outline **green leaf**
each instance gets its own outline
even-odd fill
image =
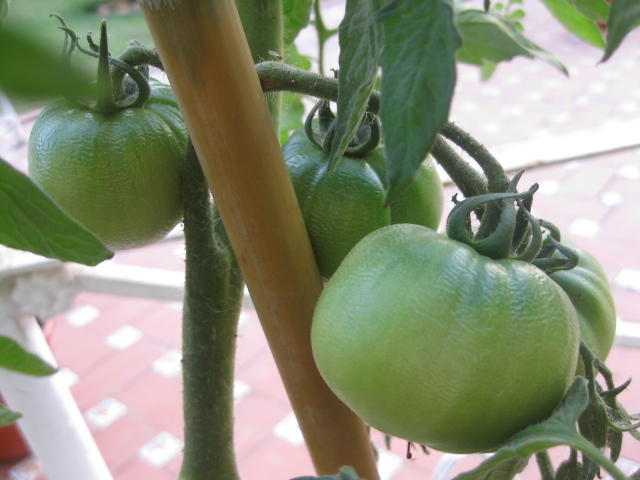
[[[74,68],[62,59],[61,52],[33,40],[25,31],[4,25],[0,30],[0,88],[7,93],[19,95],[26,97],[49,97],[72,93],[77,96],[82,96],[91,92],[90,80],[86,73],[79,68]]]
[[[476,65],[483,66],[486,62],[497,63],[510,60],[517,56],[522,56],[530,58],[538,58],[548,62],[563,73],[568,74],[567,70],[557,58],[532,42],[519,32],[515,26],[505,19],[490,13],[475,9],[467,9],[459,12],[456,18],[458,28],[462,37],[462,46],[457,52],[457,57],[459,61]]]
[[[0,404],[0,427],[4,427],[12,424],[18,419],[22,417],[22,415],[9,409],[2,404]]]
[[[103,245],[100,240],[69,216],[44,192],[25,175],[0,158],[0,217],[2,221],[0,228],[0,243],[12,248],[29,251],[47,257],[90,265],[95,265],[113,256],[112,252]]]
[[[337,475],[321,476],[323,477],[307,476],[297,477],[290,480],[360,480],[360,478],[352,467],[348,466],[342,467]]]
[[[57,368],[50,365],[35,355],[23,349],[17,342],[10,338],[4,336],[0,336],[0,367],[22,373],[35,376],[46,376],[51,375],[57,372]]]
[[[481,79],[482,81],[486,81],[492,76],[496,69],[497,68],[497,64],[492,62],[486,60],[482,62],[481,69]]]
[[[283,0],[284,30],[284,42],[285,46],[292,43],[302,29],[308,25],[310,19],[310,15],[313,5],[313,0]]]
[[[460,45],[460,39],[454,24],[452,3],[448,0],[394,0],[379,12],[378,19],[383,23],[384,45],[380,61],[383,72],[382,77],[380,114],[388,166],[389,188],[386,201],[390,202],[410,183],[416,171],[430,150],[437,134],[448,118],[453,93],[456,81],[455,51]]]
[[[595,22],[602,22],[606,21],[609,14],[610,7],[608,3],[603,0],[567,0],[575,9],[578,12],[587,18]]]
[[[338,94],[335,134],[331,149],[329,161],[329,171],[333,170],[349,144],[353,138],[364,113],[376,79],[382,46],[382,27],[376,20],[375,16],[379,6],[378,0],[347,0],[345,16],[338,29],[340,49],[338,78],[340,87]]]
[[[605,48],[605,43],[599,28],[597,27],[596,23],[581,14],[566,0],[541,0],[556,19],[570,32],[578,38],[587,43],[593,46],[603,49]]]
[[[605,54],[600,62],[606,62],[614,53],[628,33],[638,26],[640,19],[640,2],[637,0],[614,0],[612,4],[607,22]]]

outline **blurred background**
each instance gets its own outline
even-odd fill
[[[632,32],[608,63],[599,63],[602,53],[573,37],[553,19],[540,2],[526,2],[524,24],[527,35],[540,46],[555,54],[570,71],[567,77],[545,62],[520,57],[500,65],[488,81],[481,81],[479,68],[461,64],[450,118],[488,146],[510,171],[527,168],[522,185],[538,182],[541,186],[533,207],[535,215],[555,222],[563,231],[600,260],[611,283],[620,321],[619,338],[608,362],[618,385],[630,377],[634,380],[621,399],[630,412],[640,411],[640,234],[640,31]],[[74,396],[116,480],[167,480],[177,478],[181,459],[182,437],[180,359],[180,303],[176,297],[159,300],[80,292],[70,310],[47,323],[50,344]],[[236,393],[236,447],[243,480],[281,480],[314,472],[255,313],[247,295],[239,330]],[[151,38],[134,1],[122,0],[98,4],[89,0],[13,0],[7,23],[19,24],[57,49],[64,36],[48,13],[59,13],[76,32],[98,31],[101,18],[108,19],[111,51],[118,54],[132,37],[150,46]],[[406,443],[395,439],[388,451],[380,434],[372,432],[372,440],[378,449],[382,480],[408,480],[440,477],[443,466],[461,462],[453,471],[459,471],[479,461],[475,456],[460,457],[414,451],[412,460],[405,459]],[[20,169],[26,170],[26,139],[42,104],[10,98],[0,104],[0,154]],[[168,270],[178,275],[183,271],[184,248],[179,231],[161,243],[138,250],[118,253],[111,264]],[[27,450],[0,463],[0,480],[46,480],[38,462]],[[318,51],[315,30],[309,26],[295,40],[299,55],[284,58],[292,63],[310,61],[316,71]],[[322,0],[323,19],[329,28],[337,27],[344,13],[344,1]],[[323,71],[338,67],[337,36],[326,44]],[[630,462],[640,462],[640,444],[627,437],[622,455]],[[539,478],[535,467],[522,474],[526,478]],[[457,191],[453,186],[446,187],[448,199]]]

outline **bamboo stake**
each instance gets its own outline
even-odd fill
[[[195,147],[241,268],[318,474],[335,474],[342,465],[352,465],[363,479],[378,480],[373,453],[363,422],[333,395],[319,375],[311,354],[310,327],[313,311],[322,285],[294,193],[233,0],[143,0],[141,7],[177,98]]]

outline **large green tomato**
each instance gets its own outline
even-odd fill
[[[559,270],[549,276],[560,285],[570,298],[576,311],[580,327],[581,338],[597,358],[603,361],[607,358],[615,340],[616,322],[616,311],[608,280],[602,268],[596,259],[589,253],[576,247],[572,242],[568,242],[569,246],[577,251],[579,259],[578,265],[570,270]],[[582,366],[577,372],[582,373]]]
[[[29,140],[29,172],[32,178],[67,212],[99,237],[107,247],[117,250],[139,247],[152,243],[164,237],[182,217],[182,171],[187,138],[185,125],[169,86],[151,79],[151,97],[143,107],[123,109],[111,114],[101,114],[84,109],[66,100],[60,100],[45,108],[36,121]]]
[[[293,134],[283,147],[283,152],[319,268],[323,277],[330,278],[348,253],[360,240],[373,231],[386,225],[400,223],[412,223],[434,228],[438,227],[441,217],[443,205],[443,189],[441,180],[430,157],[423,162],[409,187],[386,208],[384,207],[386,174],[386,162],[382,146],[363,158],[343,157],[334,173],[326,176],[329,155],[308,140],[303,129]]]
[[[578,356],[579,328],[575,310],[565,292],[540,269],[528,263],[512,260],[494,260],[480,255],[469,247],[421,226],[404,224],[385,227],[369,235],[354,248],[328,283],[319,300],[312,323],[312,344],[314,357],[320,372],[331,389],[366,422],[380,431],[446,452],[463,453],[493,451],[517,432],[550,416],[559,404],[573,379]]]

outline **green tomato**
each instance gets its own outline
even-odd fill
[[[494,260],[480,255],[469,247],[421,226],[404,224],[385,227],[369,235],[356,246],[327,284],[317,305],[312,325],[312,349],[319,371],[333,392],[366,422],[382,432],[450,453],[492,452],[515,433],[550,416],[560,403],[573,378],[578,356],[579,328],[575,310],[565,292],[536,266],[516,260]]]
[[[151,97],[143,107],[123,109],[111,114],[101,114],[81,108],[67,100],[60,100],[46,107],[37,119],[30,136],[28,152],[30,176],[68,213],[99,237],[106,246],[114,251],[145,246],[162,238],[180,221],[182,214],[182,171],[187,139],[186,127],[169,86],[151,79]]]
[[[581,338],[597,358],[604,361],[611,350],[615,339],[616,323],[616,311],[608,280],[602,268],[598,262],[590,253],[578,248],[571,242],[563,242],[578,252],[579,262],[577,266],[569,270],[560,270],[549,275],[568,295],[576,311],[580,327]],[[584,368],[580,360],[577,373],[582,374]]]
[[[283,147],[283,152],[321,275],[326,278],[330,278],[348,253],[360,240],[373,231],[384,226],[397,223],[412,223],[434,228],[438,227],[441,217],[443,205],[443,190],[442,183],[430,157],[423,162],[409,187],[391,203],[387,209],[384,205],[386,181],[386,161],[383,148],[379,147],[364,158],[343,157],[334,173],[326,176],[329,155],[309,141],[303,129],[293,134]]]

